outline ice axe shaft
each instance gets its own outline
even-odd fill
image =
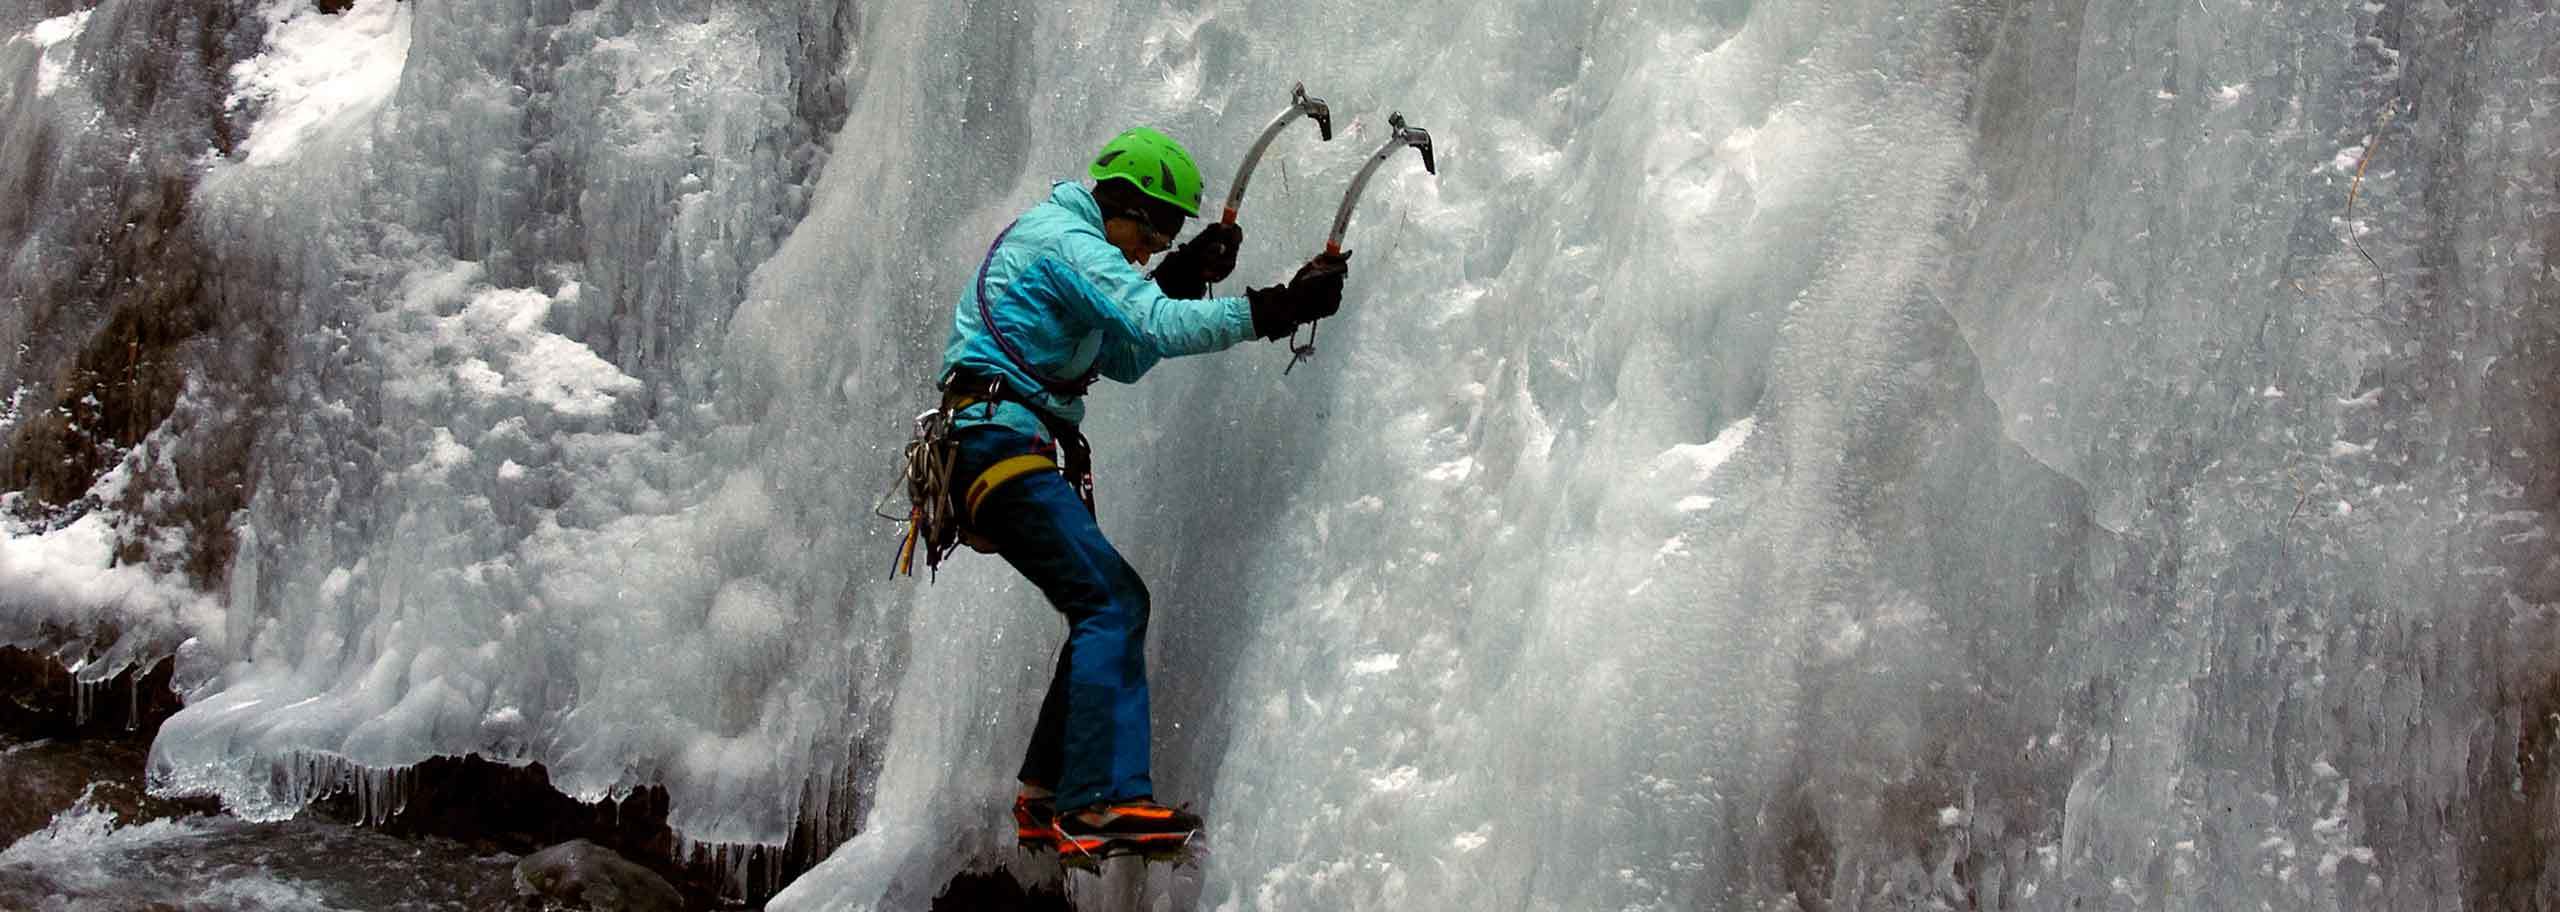
[[[1265,128],[1243,158],[1225,201],[1222,222],[1229,225],[1236,224],[1239,208],[1252,174],[1266,150],[1286,127],[1301,116],[1314,120],[1324,141],[1332,140],[1329,106],[1323,100],[1308,96],[1302,83],[1293,85],[1291,105],[1276,116]]]
[[[1354,209],[1371,177],[1400,147],[1411,146],[1421,155],[1427,172],[1437,175],[1431,138],[1427,130],[1408,125],[1399,112],[1390,116],[1391,135],[1355,176],[1338,211],[1325,245],[1326,253],[1341,253],[1342,242]]]

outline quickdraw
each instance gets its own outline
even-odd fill
[[[938,564],[956,548],[962,536],[962,518],[950,496],[950,480],[957,454],[949,439],[952,413],[942,407],[923,412],[914,419],[915,432],[902,453],[901,474],[911,507],[904,520],[905,528],[890,575],[913,575],[913,563],[921,550],[932,575],[938,575]]]

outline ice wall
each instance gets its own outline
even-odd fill
[[[11,431],[12,461],[104,452],[70,482],[33,475],[0,559],[0,637],[84,654],[177,655],[191,702],[155,747],[157,781],[266,817],[352,783],[397,806],[397,769],[443,752],[539,763],[582,798],[664,783],[680,833],[705,844],[843,844],[774,907],[919,909],[963,869],[1052,876],[1012,854],[1002,809],[1059,624],[997,561],[966,558],[931,586],[881,581],[892,531],[869,512],[932,372],[948,308],[992,233],[1127,123],[1164,126],[1223,176],[1296,79],[1334,104],[1341,139],[1285,138],[1253,185],[1239,286],[1275,281],[1316,248],[1343,183],[1398,109],[1439,139],[1442,175],[1391,164],[1352,226],[1349,305],[1294,374],[1274,345],[1175,363],[1094,398],[1104,521],[1154,590],[1159,785],[1207,812],[1215,854],[1176,895],[1081,883],[1086,904],[1253,908],[2474,908],[2550,903],[2552,781],[2555,423],[2560,18],[2531,4],[2074,3],[1256,4],[358,2],[338,14],[279,0],[223,17],[178,2],[0,6],[5,176],[38,206],[4,217],[19,415],[66,415],[48,434]],[[175,378],[139,409],[47,377],[143,360]],[[163,210],[174,247],[88,244],[122,209],[71,205],[84,193]],[[97,358],[125,338],[174,338],[164,359]],[[114,559],[156,603],[90,586]],[[100,330],[133,313],[177,314],[158,335]]]

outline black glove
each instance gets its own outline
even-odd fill
[[[1248,290],[1254,332],[1263,338],[1275,340],[1291,336],[1297,326],[1333,315],[1339,310],[1350,251],[1317,255],[1301,268],[1288,285]]]
[[[1206,298],[1210,286],[1227,278],[1234,271],[1243,236],[1241,226],[1214,221],[1203,228],[1189,240],[1167,255],[1152,276],[1166,296],[1183,299]]]

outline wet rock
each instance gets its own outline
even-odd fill
[[[537,896],[550,908],[604,912],[681,912],[687,907],[680,892],[660,875],[586,839],[578,839],[546,849],[520,860],[514,871],[518,894]]]
[[[0,802],[0,848],[48,825],[56,815],[82,801],[84,794],[91,807],[110,811],[128,824],[213,811],[211,802],[166,800],[147,795],[142,784],[145,755],[143,746],[124,741],[56,740],[15,741],[0,735],[0,794],[10,798]]]

